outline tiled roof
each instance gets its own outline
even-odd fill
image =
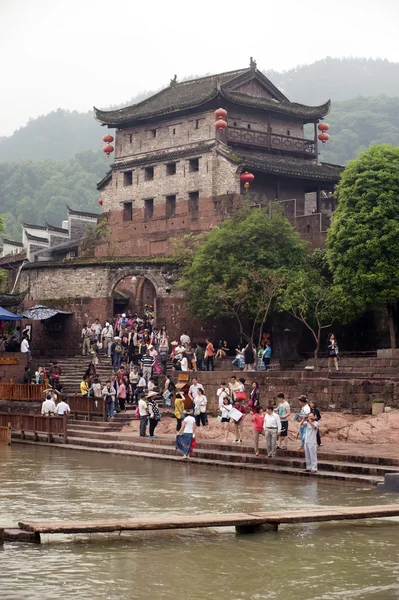
[[[101,190],[112,178],[112,170],[110,169],[97,185],[97,190]]]
[[[23,227],[28,228],[44,231],[48,230],[47,229],[45,225],[40,225],[28,224],[24,222],[22,222]]]
[[[193,156],[202,153],[209,152],[215,145],[215,141],[209,141],[207,142],[202,142],[181,148],[150,153],[145,154],[133,159],[115,163],[111,166],[114,170],[118,170],[146,164],[150,164],[156,162],[161,162],[173,160],[186,156]]]
[[[2,240],[4,244],[7,244],[22,248],[23,246],[24,245],[20,242],[17,242],[6,238],[2,238],[4,239]]]
[[[29,241],[37,242],[43,244],[49,244],[49,242],[47,238],[44,238],[32,235],[27,232],[24,233]]]
[[[322,118],[330,111],[330,101],[320,106],[313,107],[291,102],[257,69],[248,68],[209,76],[179,83],[171,82],[170,86],[140,103],[116,110],[105,111],[94,108],[96,120],[109,127],[118,127],[147,119],[169,115],[188,109],[198,108],[207,103],[218,98],[224,98],[230,102],[247,107],[276,112],[312,121]],[[254,78],[270,92],[275,99],[256,97],[235,91],[237,87]]]
[[[140,103],[112,111],[103,111],[94,107],[95,116],[98,121],[109,126],[116,126],[131,121],[141,120],[152,117],[175,112],[185,109],[199,106],[211,100],[217,95],[219,86],[231,81],[243,73],[250,71],[250,69],[241,69],[239,70],[203,77],[196,79],[179,83],[173,83],[168,87]]]
[[[222,89],[222,96],[228,100],[235,103],[246,107],[250,107],[267,110],[305,119],[316,120],[322,118],[328,114],[331,106],[331,100],[328,101],[324,104],[316,107],[289,102],[278,102],[272,99],[248,96],[248,95],[233,91]]]
[[[68,214],[75,216],[86,217],[96,219],[98,218],[100,213],[93,213],[86,211],[79,211],[72,209],[67,205],[67,208]]]
[[[69,235],[69,230],[67,229],[61,228],[54,226],[50,225],[47,221],[45,222],[47,230],[50,231],[65,234]]]
[[[337,183],[344,167],[337,165],[326,163],[317,163],[313,160],[309,160],[292,157],[281,156],[270,154],[265,154],[234,152],[234,158],[227,152],[220,151],[228,159],[243,167],[269,173],[283,175],[305,179],[316,180]]]

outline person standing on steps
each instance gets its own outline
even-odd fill
[[[120,411],[126,412],[126,384],[125,377],[127,376],[123,376],[118,382],[118,388],[117,397],[119,401],[119,405]]]
[[[152,371],[153,365],[155,361],[153,356],[151,356],[150,351],[151,350],[147,348],[147,349],[144,356],[142,360],[142,366],[143,376],[145,379],[148,386],[148,383],[152,375]]]
[[[278,407],[276,411],[280,418],[281,424],[281,431],[280,436],[277,443],[277,448],[285,450],[287,449],[288,433],[288,418],[290,414],[290,404],[286,401],[283,393],[279,393],[277,397],[279,402]]]
[[[82,329],[81,335],[82,343],[82,356],[86,356],[86,355],[90,354],[91,347],[91,343],[90,339],[92,334],[90,329],[87,324],[88,323],[85,323]]]
[[[147,394],[147,403],[149,414],[149,438],[157,438],[154,434],[156,428],[161,418],[160,412],[156,401],[156,397],[158,396],[157,392],[152,391]]]
[[[281,424],[279,416],[274,412],[274,407],[270,405],[266,410],[266,414],[264,420],[264,426],[266,438],[267,458],[275,458],[276,452],[277,440],[280,434],[281,430]]]
[[[210,339],[208,338],[207,337],[206,342],[205,358],[206,364],[206,370],[209,371],[214,371],[214,356],[215,352],[214,347]]]
[[[336,371],[340,370],[339,369],[338,364],[338,345],[335,337],[333,333],[331,333],[329,337],[328,346],[328,372],[331,372],[331,364],[333,361]]]
[[[305,451],[306,467],[306,471],[310,471],[312,473],[317,473],[318,466],[317,459],[317,439],[318,423],[315,419],[315,415],[313,413],[309,413],[307,416],[302,419],[301,424],[305,429],[304,446]]]
[[[207,415],[207,399],[203,392],[202,386],[198,388],[197,393],[194,398],[194,414],[197,427],[201,426],[207,426],[208,422]]]
[[[266,342],[265,349],[263,355],[263,361],[265,368],[265,370],[269,370],[270,369],[270,365],[271,359],[272,349],[269,342]]]
[[[106,404],[107,418],[114,418],[115,393],[115,389],[112,385],[111,380],[107,380],[106,384],[102,391],[102,395]]]
[[[256,409],[260,406],[260,392],[259,385],[257,381],[253,381],[251,384],[251,389],[250,396],[248,404],[248,407],[251,408],[253,414],[257,413]]]
[[[174,406],[175,410],[174,411],[174,415],[177,419],[176,430],[178,432],[180,431],[184,417],[185,406],[184,403],[184,396],[181,392],[177,392],[175,398]]]
[[[82,397],[88,397],[89,387],[89,376],[86,374],[85,374],[80,384],[80,391],[82,395]]]
[[[221,420],[223,432],[223,442],[228,442],[228,435],[229,431],[228,428],[230,420],[230,412],[232,408],[229,397],[225,392],[218,396],[220,400],[221,398],[221,403],[219,403],[219,410],[221,413]]]
[[[176,450],[182,453],[184,459],[189,459],[190,455],[191,447],[192,442],[195,435],[195,427],[196,429],[195,419],[192,415],[192,410],[185,410],[185,417],[182,423],[182,425],[177,435],[175,444]]]
[[[144,397],[140,397],[139,401],[138,402],[138,412],[140,420],[140,428],[139,432],[140,437],[147,437],[146,432],[146,430],[148,422],[148,414],[149,416],[148,410],[147,403]]]
[[[301,406],[299,414],[295,420],[302,422],[304,418],[308,416],[311,411],[307,398],[304,394],[299,397],[300,406]],[[297,449],[298,452],[304,450],[304,445],[305,429],[301,422],[300,424],[299,435],[300,440],[300,445]]]
[[[321,414],[314,401],[310,401],[309,404],[311,412],[314,416],[318,424],[317,431],[317,445],[320,446],[322,445],[320,435],[320,431],[319,422],[321,419]]]
[[[101,340],[106,356],[110,357],[110,353],[112,341],[114,336],[113,328],[111,324],[107,321],[105,324],[105,326],[102,330],[101,335]]]
[[[265,418],[263,407],[257,406],[253,415],[252,420],[254,424],[254,446],[255,456],[259,456],[259,436],[261,435],[265,436],[264,422]]]

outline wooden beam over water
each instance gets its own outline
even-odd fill
[[[390,517],[399,516],[399,504],[389,505],[363,506],[357,507],[339,507],[311,508],[292,511],[224,514],[180,515],[170,515],[160,518],[130,518],[82,520],[83,521],[73,520],[19,521],[19,527],[23,530],[33,532],[37,534],[70,534],[101,533],[121,531],[140,531],[219,527],[235,526],[239,533],[248,533],[260,530],[264,525],[266,529],[276,530],[280,524],[320,522],[364,519]]]

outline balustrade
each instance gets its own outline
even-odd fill
[[[271,132],[270,134],[264,131],[235,127],[228,127],[226,131],[226,138],[228,143],[234,144],[251,146],[265,148],[272,150],[279,150],[286,152],[300,154],[310,156],[316,156],[316,148],[315,141]]]
[[[63,417],[37,415],[33,414],[26,414],[0,413],[0,427],[6,427],[11,422],[11,429],[14,431],[20,432],[21,439],[25,439],[25,433],[29,432],[34,434],[34,440],[38,441],[38,433],[46,433],[47,435],[48,442],[54,442],[54,435],[61,436],[64,443],[67,443],[67,424],[68,418],[65,414]]]

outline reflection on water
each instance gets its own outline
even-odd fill
[[[398,598],[399,561],[397,551],[398,525],[392,521],[359,523],[313,524],[281,527],[280,532],[237,537],[232,529],[111,534],[69,538],[49,536],[42,545],[6,543],[0,554],[0,598],[6,600],[108,599],[112,600],[233,599],[345,600],[349,598],[358,599],[389,600]],[[153,460],[70,451],[53,448],[15,445],[10,449],[0,447],[0,526],[15,523],[22,518],[103,518],[211,512],[232,512],[295,508],[319,505],[353,505],[398,502],[397,496],[379,496],[374,488],[321,483],[308,479],[272,477],[263,473],[210,469],[184,463],[175,464]]]

